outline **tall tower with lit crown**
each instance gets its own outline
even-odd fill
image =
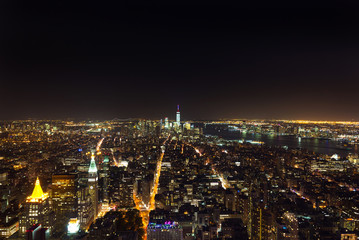
[[[50,216],[49,195],[48,193],[44,193],[41,187],[39,178],[37,178],[35,184],[34,189],[31,195],[27,197],[26,201],[24,205],[24,212],[20,219],[20,234],[24,234],[28,228],[35,224],[40,224],[45,227],[50,228],[52,227]]]
[[[177,127],[178,126],[180,126],[180,114],[179,105],[177,105],[176,120]]]
[[[96,164],[95,159],[94,153],[92,153],[91,160],[88,173],[89,173],[88,179],[89,189],[89,193],[91,200],[94,212],[94,218],[95,220],[98,214],[98,173]]]

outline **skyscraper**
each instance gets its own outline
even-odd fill
[[[77,176],[74,174],[57,174],[52,176],[52,197],[53,209],[58,216],[68,216],[73,217],[72,215],[76,216],[77,204],[77,189],[76,185],[77,181]]]
[[[108,203],[109,201],[108,193],[109,179],[109,157],[107,156],[105,156],[102,165],[102,170],[100,176],[103,180],[102,195],[102,201]]]
[[[88,181],[89,187],[89,192],[93,208],[94,212],[94,216],[95,220],[98,214],[98,176],[94,153],[92,153],[90,165],[88,173],[89,173]]]
[[[92,206],[93,206],[91,196],[89,192],[89,186],[80,185],[78,191],[77,190],[78,201],[77,205],[78,209],[78,218],[80,222],[80,228],[84,230],[88,229],[94,219],[94,212]]]
[[[51,228],[50,213],[49,201],[49,197],[48,193],[44,193],[41,187],[40,182],[38,177],[36,180],[34,189],[31,196],[27,197],[26,201],[24,205],[24,212],[20,219],[20,233],[24,234],[28,228],[35,224],[40,224],[47,228]]]
[[[165,129],[168,129],[169,127],[168,117],[166,117],[165,120]]]
[[[179,128],[180,125],[180,114],[179,105],[177,105],[176,119],[176,123]]]

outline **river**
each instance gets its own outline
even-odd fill
[[[204,129],[204,134],[215,135],[223,138],[229,140],[245,140],[260,141],[264,143],[269,146],[286,146],[289,148],[295,148],[306,149],[317,153],[330,155],[337,154],[342,157],[346,157],[350,153],[359,153],[358,145],[354,145],[342,146],[338,142],[330,140],[326,140],[305,138],[300,139],[295,136],[281,135],[269,135],[254,133],[243,133],[234,131],[232,132],[227,130],[221,129],[222,130],[214,129]]]

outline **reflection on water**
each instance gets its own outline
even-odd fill
[[[295,136],[285,136],[267,135],[252,133],[244,133],[224,131],[219,132],[209,131],[205,132],[205,134],[210,134],[219,136],[229,140],[235,140],[239,139],[248,140],[261,141],[270,146],[286,146],[290,148],[297,148],[306,149],[318,153],[324,154],[331,155],[336,153],[341,156],[346,156],[350,153],[358,153],[358,145],[353,145],[343,146],[334,141],[323,139],[298,138]]]

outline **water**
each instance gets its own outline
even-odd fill
[[[283,136],[268,135],[253,133],[248,133],[232,132],[224,130],[217,131],[219,130],[209,129],[211,130],[205,130],[204,133],[207,134],[219,136],[225,139],[232,140],[249,140],[265,142],[264,143],[269,146],[286,146],[289,148],[295,148],[306,149],[313,152],[317,153],[330,155],[337,154],[342,157],[346,157],[350,153],[359,153],[358,145],[354,145],[342,146],[338,142],[330,140],[326,140],[303,138],[300,139],[294,136],[289,136],[281,135]]]

